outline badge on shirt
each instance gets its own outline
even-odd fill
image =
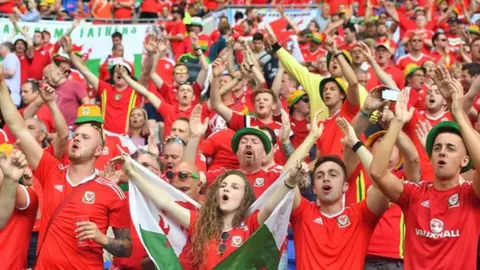
[[[102,155],[109,155],[109,150],[108,146],[105,146],[103,149]]]
[[[93,204],[95,201],[95,193],[90,191],[86,191],[83,196],[82,202],[90,204]]]
[[[257,187],[261,187],[263,186],[265,181],[264,178],[256,178],[254,182],[254,186]]]
[[[351,224],[348,216],[346,215],[342,215],[337,218],[337,223],[339,228],[343,228],[349,226]]]
[[[442,232],[444,228],[444,224],[441,220],[437,219],[432,219],[430,222],[430,229],[432,233],[438,234]]]
[[[457,207],[460,205],[459,200],[458,193],[456,193],[452,195],[448,200],[448,208],[452,208]]]
[[[240,236],[233,236],[232,239],[232,246],[236,247],[240,247],[242,245],[243,241],[242,237]]]
[[[121,99],[122,95],[123,94],[115,94],[114,99],[116,100],[114,101],[119,101]]]

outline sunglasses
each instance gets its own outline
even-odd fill
[[[199,180],[199,175],[195,173],[184,171],[172,172],[174,171],[167,171],[166,176],[169,180],[171,180],[175,178],[175,176],[179,176],[177,177],[182,180],[186,180],[188,177],[192,177],[194,179]]]
[[[218,247],[218,254],[221,255],[224,253],[227,247],[227,244],[225,242],[230,238],[230,234],[227,232],[222,232],[222,234],[220,236],[220,243]]]
[[[310,100],[308,96],[304,96],[300,99],[304,102],[307,103],[309,103]]]
[[[183,139],[174,137],[170,137],[172,138],[168,138],[166,141],[166,144],[174,142],[172,143],[176,143],[181,144],[185,146],[187,145],[185,141]]]

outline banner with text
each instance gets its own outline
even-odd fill
[[[74,49],[81,51],[88,60],[86,62],[87,66],[96,74],[100,65],[103,63],[107,56],[111,54],[112,46],[111,35],[115,32],[120,32],[123,36],[124,54],[124,58],[128,61],[134,64],[137,76],[141,70],[141,65],[143,50],[143,42],[150,29],[150,25],[146,24],[133,24],[99,25],[86,22],[82,22],[71,34],[74,45]],[[51,33],[51,42],[53,43],[59,40],[68,30],[72,26],[71,22],[55,21],[41,21],[33,23],[19,23],[20,27],[27,29],[29,34],[33,37],[35,31],[41,31],[45,30]],[[8,19],[0,19],[0,40],[5,41],[9,40],[14,42],[17,38],[22,38],[22,35],[18,33]]]

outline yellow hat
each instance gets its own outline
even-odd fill
[[[287,99],[287,103],[289,108],[291,109],[291,107],[297,103],[305,94],[306,96],[306,92],[301,90],[297,90],[292,93],[292,95],[291,93]]]
[[[77,113],[77,118],[75,122],[75,124],[79,124],[89,122],[94,122],[102,124],[104,123],[100,107],[95,105],[83,105],[78,108]]]
[[[13,145],[12,144],[4,143],[2,144],[0,144],[0,153],[4,153],[7,156],[9,156],[13,149]]]
[[[418,70],[423,70],[425,74],[426,73],[426,69],[417,65],[413,63],[411,63],[407,65],[403,71],[406,78],[413,74],[414,72]]]

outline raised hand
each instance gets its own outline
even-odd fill
[[[199,39],[197,35],[193,32],[190,32],[190,37],[192,44],[195,49],[198,48],[199,48]]]
[[[455,91],[452,81],[452,79],[448,70],[444,65],[440,65],[442,66],[439,66],[434,69],[434,73],[432,76],[433,82],[437,85],[439,90],[441,94],[445,99],[450,100],[452,97],[452,95]]]
[[[349,148],[352,148],[354,144],[358,142],[359,140],[357,137],[354,129],[348,121],[343,117],[338,117],[336,120],[337,124],[345,136],[341,139],[341,143]]]
[[[233,48],[235,43],[235,39],[231,36],[230,35],[227,39],[227,47],[232,48]]]
[[[455,115],[459,113],[463,113],[463,94],[464,92],[462,84],[458,80],[454,79],[452,80],[452,84],[451,86],[453,90],[452,97],[452,106],[451,104],[452,109],[452,113]]]
[[[219,58],[218,58],[213,62],[212,67],[212,72],[213,76],[217,77],[222,75],[226,68],[226,62]]]
[[[425,120],[426,121],[418,121],[420,122],[416,124],[416,128],[415,131],[416,135],[424,149],[425,149],[426,145],[426,141],[428,134],[432,128],[432,127],[429,121]]]
[[[276,43],[278,42],[277,38],[275,34],[269,24],[266,24],[265,29],[267,30],[267,34],[265,36],[265,40],[267,44],[271,46]]]
[[[404,124],[408,122],[409,122],[413,115],[414,109],[412,106],[409,110],[408,106],[409,96],[409,91],[404,90],[399,93],[395,108],[395,119],[401,123]]]
[[[382,97],[382,91],[386,89],[387,87],[383,85],[380,85],[371,90],[369,94],[367,96],[364,102],[362,109],[365,113],[369,113],[370,114],[374,112],[375,110],[379,110],[382,106],[386,105],[387,101],[383,100]]]
[[[282,126],[280,136],[281,141],[284,142],[288,142],[290,137],[291,132],[291,128],[290,124],[289,115],[286,111],[282,109],[281,112]]]
[[[47,83],[42,83],[40,87],[40,95],[45,104],[46,103],[47,103],[55,101],[56,93],[55,89]]]
[[[18,182],[23,175],[27,166],[26,156],[19,150],[13,149],[11,153],[8,156],[4,153],[0,153],[0,167],[5,177],[9,178],[11,180]]]
[[[74,19],[72,23],[72,27],[75,28],[76,28],[80,25],[81,21],[80,19]]]
[[[33,173],[31,169],[27,166],[24,172],[23,177],[23,184],[26,186],[32,186],[33,184]]]
[[[190,117],[190,131],[192,135],[192,137],[202,137],[205,133],[208,127],[208,125],[209,117],[205,118],[204,122],[202,124],[201,120],[202,106],[198,103],[193,110]]]
[[[284,181],[290,186],[296,186],[300,183],[304,181],[305,176],[308,175],[309,169],[308,170],[308,165],[304,162],[302,162],[296,161],[296,165],[293,167],[289,169],[289,177]]]
[[[160,154],[157,144],[155,142],[155,136],[152,130],[148,138],[148,151],[156,156],[159,156]]]
[[[105,165],[104,169],[104,173],[105,177],[116,184],[120,183],[121,175],[122,177],[123,173],[121,170],[117,170],[115,169],[115,165],[118,163],[114,161],[110,161]]]
[[[60,42],[62,46],[63,50],[66,54],[72,54],[73,50],[72,49],[72,41],[70,37],[68,36],[64,36],[61,40]]]
[[[317,139],[323,134],[324,126],[324,125],[321,121],[320,124],[318,118],[319,120],[320,115],[323,111],[324,110],[320,110],[316,112],[312,120],[311,121],[310,135]]]
[[[148,54],[155,54],[157,50],[159,41],[155,34],[151,34],[147,37],[149,38],[145,41],[144,42],[144,47]]]
[[[338,48],[335,40],[331,36],[327,36],[325,42],[325,47],[331,54],[335,54],[338,53]]]
[[[282,16],[283,16],[285,11],[283,5],[279,4],[281,5],[277,5],[276,8],[276,9],[280,14]]]
[[[122,77],[122,78],[128,75],[126,70],[125,67],[124,67],[120,65],[116,65],[114,70],[115,74]]]
[[[115,157],[110,160],[110,162],[114,162],[122,165],[122,168],[124,172],[126,175],[130,175],[137,170],[133,167],[132,160],[131,156],[127,153],[119,146],[117,144],[117,148],[122,154],[119,156]]]
[[[5,84],[4,69],[3,63],[0,63],[0,84],[4,85]]]
[[[358,46],[361,52],[366,58],[369,62],[372,60],[374,60],[374,57],[369,46],[363,42],[357,42],[357,48]]]

